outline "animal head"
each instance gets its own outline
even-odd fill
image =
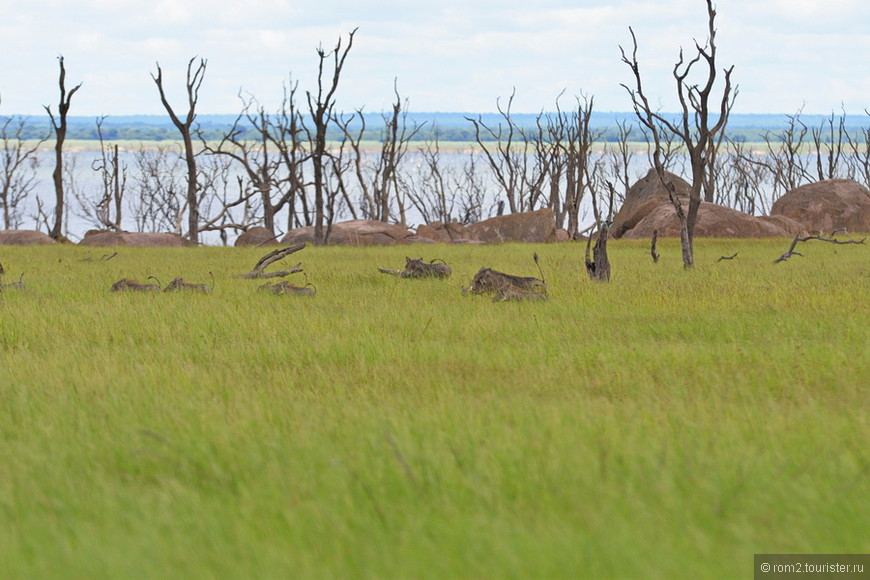
[[[127,289],[130,282],[132,282],[128,278],[123,278],[111,285],[111,291],[114,292],[123,291]]]
[[[183,278],[179,278],[177,277],[172,280],[166,287],[163,291],[176,291],[181,289],[185,285]]]

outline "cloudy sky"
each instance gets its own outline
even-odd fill
[[[70,115],[163,114],[151,74],[160,62],[171,101],[181,110],[185,106],[183,90],[187,63],[195,55],[208,60],[198,108],[199,113],[237,113],[240,89],[256,96],[268,108],[276,106],[289,76],[299,81],[299,92],[316,89],[317,47],[331,48],[353,28],[358,28],[338,93],[338,109],[380,112],[391,106],[394,79],[413,111],[490,112],[515,89],[514,112],[551,110],[560,92],[568,105],[580,94],[593,95],[597,111],[626,111],[631,105],[621,83],[631,83],[630,70],[620,62],[619,45],[630,47],[629,25],[635,30],[639,44],[639,58],[649,94],[663,110],[674,110],[672,68],[681,46],[691,51],[694,40],[707,38],[704,0],[440,0],[433,2],[362,0],[0,0],[0,114],[42,114],[49,103],[57,111],[58,54],[65,57],[68,88],[84,82],[73,101]],[[733,77],[740,90],[735,109],[736,113],[828,113],[844,107],[849,114],[861,114],[870,104],[870,0],[719,0],[717,22],[720,65],[734,65]]]

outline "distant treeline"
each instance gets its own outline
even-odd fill
[[[420,127],[412,141],[430,141],[436,139],[445,142],[474,142],[476,138],[474,126],[467,118],[478,120],[496,130],[500,124],[506,128],[506,119],[498,113],[408,113],[405,122],[409,128]],[[106,116],[102,122],[102,137],[107,140],[158,141],[178,139],[179,134],[168,117],[157,115]],[[737,142],[761,142],[767,138],[775,140],[785,133],[790,115],[758,114],[731,114],[725,137]],[[638,127],[633,113],[617,112],[592,112],[591,127],[599,136],[599,141],[615,142],[620,139],[620,125],[631,129],[627,140],[633,142],[646,142],[645,135]],[[235,115],[202,114],[196,117],[202,136],[209,140],[219,140],[230,128],[236,119]],[[99,140],[96,117],[69,116],[67,138],[81,140]],[[25,123],[21,135],[22,139],[39,139],[51,135],[51,125],[47,116],[23,116]],[[842,121],[848,134],[862,138],[870,124],[870,115],[839,115],[834,118],[835,125]],[[364,140],[379,141],[383,138],[385,121],[381,113],[366,113]],[[832,120],[831,115],[813,115],[799,114],[798,119],[810,130],[827,127]],[[539,115],[511,113],[511,122],[530,133],[534,133]],[[336,140],[341,138],[338,128],[333,126],[328,138]],[[356,119],[348,126],[358,131],[360,121]],[[494,140],[493,136],[481,134],[481,141]],[[252,131],[246,137],[253,139],[257,137]],[[0,116],[0,125],[9,118]]]

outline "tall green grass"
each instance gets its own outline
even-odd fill
[[[264,249],[120,249],[117,257],[103,262],[101,249],[77,247],[0,248],[8,282],[24,271],[27,290],[0,293],[0,577],[7,578],[526,578],[749,577],[754,553],[870,553],[868,386],[870,382],[870,252],[867,247],[806,243],[803,256],[773,265],[790,241],[698,240],[694,271],[682,270],[677,241],[664,240],[660,264],[651,263],[645,243],[610,242],[613,283],[596,285],[584,277],[581,245],[425,246],[386,248],[307,248],[296,255],[319,292],[314,298],[277,297],[256,292],[258,282],[231,277],[251,268]],[[548,303],[497,304],[459,291],[482,265],[521,275],[538,275],[530,256],[538,251],[551,292]],[[210,271],[217,282],[213,295],[116,295],[107,290],[121,276],[210,282]],[[377,273],[376,266],[401,267],[408,253],[447,260],[455,274],[447,281],[402,280]],[[736,260],[715,262],[737,251]]]

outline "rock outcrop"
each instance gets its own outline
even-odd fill
[[[695,237],[736,238],[792,237],[791,233],[774,222],[746,214],[727,207],[701,201],[694,233]],[[653,231],[658,230],[659,237],[678,237],[680,233],[680,224],[673,205],[669,202],[660,205],[654,209],[631,229],[624,233],[623,237],[629,239],[648,238],[652,236]]]
[[[517,242],[528,243],[547,243],[556,241],[556,227],[553,209],[545,208],[535,211],[509,214],[492,218],[466,226],[466,235],[468,239],[489,243]]]
[[[654,169],[650,169],[646,175],[635,183],[628,191],[622,206],[614,217],[610,230],[610,236],[614,238],[622,237],[625,233],[633,228],[644,218],[662,205],[667,204],[672,206],[667,189],[662,183]],[[679,198],[688,199],[691,188],[690,184],[675,174],[666,173],[666,177],[674,184]]]
[[[118,232],[102,230],[92,230],[86,233],[80,244],[86,246],[101,246],[105,247],[124,246],[159,247],[182,247],[191,245],[190,241],[174,233],[152,233],[130,232]]]
[[[35,230],[0,230],[0,245],[39,245],[56,243],[54,239],[43,233]]]
[[[238,236],[234,244],[236,247],[253,246],[265,246],[280,245],[277,237],[268,229],[264,227],[259,226],[250,228]]]
[[[360,246],[391,245],[411,242],[414,234],[401,226],[384,222],[372,220],[353,220],[333,224],[326,244],[333,245]],[[292,244],[301,242],[314,243],[314,225],[289,230],[282,240],[282,244]]]
[[[830,233],[836,230],[845,229],[849,232],[870,232],[870,190],[859,183],[849,179],[831,179],[801,186],[783,195],[771,206],[771,216],[783,216],[798,222],[809,231]]]

